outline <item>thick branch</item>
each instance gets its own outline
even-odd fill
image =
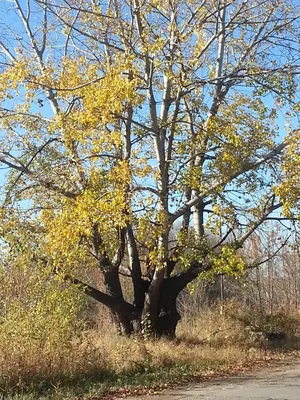
[[[131,271],[132,280],[134,293],[134,303],[138,308],[142,308],[144,304],[145,297],[145,293],[144,288],[142,284],[142,274],[140,261],[136,242],[133,231],[132,226],[129,224],[127,227],[127,237],[128,251],[129,263]]]
[[[134,320],[139,318],[141,314],[141,310],[122,299],[117,298],[106,294],[95,288],[94,287],[84,283],[76,278],[73,278],[67,275],[65,276],[65,280],[70,282],[76,285],[86,294],[102,304],[106,305],[108,307],[113,311],[119,313],[124,316],[131,320]]]

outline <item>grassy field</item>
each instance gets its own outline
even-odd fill
[[[130,391],[143,392],[158,390],[165,385],[177,384],[211,376],[215,374],[234,373],[264,360],[286,356],[287,347],[297,349],[298,343],[281,343],[276,349],[259,336],[250,336],[240,322],[230,316],[220,316],[218,308],[203,314],[200,319],[184,320],[180,323],[176,340],[154,340],[146,341],[141,338],[131,338],[121,337],[108,325],[98,329],[85,330],[76,336],[63,341],[41,345],[41,341],[34,339],[23,341],[18,338],[5,342],[4,337],[0,344],[0,390],[3,398],[14,399],[101,399],[103,395],[116,391],[123,395]]]

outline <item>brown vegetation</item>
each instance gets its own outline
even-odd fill
[[[23,399],[40,398],[73,398],[78,395],[100,395],[114,388],[159,385],[169,382],[181,382],[193,377],[232,370],[237,371],[244,366],[248,366],[267,355],[271,356],[275,346],[278,350],[297,348],[298,344],[294,339],[299,332],[294,330],[292,336],[287,331],[290,341],[274,342],[256,332],[249,331],[245,322],[236,317],[236,303],[230,301],[223,305],[223,315],[220,315],[220,303],[206,310],[195,318],[187,317],[180,323],[177,340],[145,340],[138,336],[133,340],[119,335],[112,327],[104,311],[105,324],[100,323],[101,327],[79,331],[71,337],[65,337],[51,343],[51,338],[47,337],[34,338],[17,335],[9,338],[2,335],[0,342],[0,358],[1,392],[5,395],[21,394]]]

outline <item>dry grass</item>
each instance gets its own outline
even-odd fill
[[[221,316],[219,307],[209,310],[196,319],[186,319],[179,324],[177,339],[173,341],[167,340],[157,340],[145,341],[141,338],[119,337],[109,324],[105,327],[87,330],[70,339],[54,341],[44,341],[19,337],[0,338],[0,389],[3,395],[11,399],[61,399],[73,399],[77,396],[98,396],[111,388],[158,384],[172,381],[181,382],[194,376],[205,375],[217,371],[226,371],[230,369],[237,369],[243,365],[248,365],[266,355],[266,348],[252,342],[246,335],[241,322],[232,318],[229,305]]]
[[[180,322],[176,341],[162,340],[145,341],[141,338],[131,338],[121,337],[109,327],[85,331],[78,336],[69,340],[52,343],[48,341],[46,345],[35,339],[23,341],[19,338],[11,338],[6,342],[4,337],[0,342],[0,389],[5,397],[21,394],[21,398],[45,398],[66,399],[81,395],[98,395],[112,387],[159,384],[168,381],[177,381],[196,375],[225,370],[231,367],[249,363],[263,356],[264,349],[245,346],[245,338],[242,334],[241,326],[235,321],[219,314],[218,309],[202,315],[200,320]]]

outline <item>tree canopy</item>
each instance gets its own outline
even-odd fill
[[[45,259],[71,283],[77,284],[90,295],[110,308],[126,333],[133,331],[132,321],[155,334],[174,334],[179,315],[176,309],[176,297],[181,290],[202,274],[238,274],[249,266],[239,252],[246,240],[269,219],[289,219],[295,222],[299,212],[300,138],[297,115],[299,108],[299,17],[300,5],[298,1],[215,0],[207,1],[183,0],[112,0],[105,2],[94,0],[5,0],[1,2],[2,32],[0,39],[1,134],[0,139],[0,163],[8,170],[2,188],[2,236],[13,248],[20,229],[30,225]],[[95,288],[86,278],[94,267],[103,275],[105,292]],[[119,275],[132,282],[132,298],[124,295]]]

